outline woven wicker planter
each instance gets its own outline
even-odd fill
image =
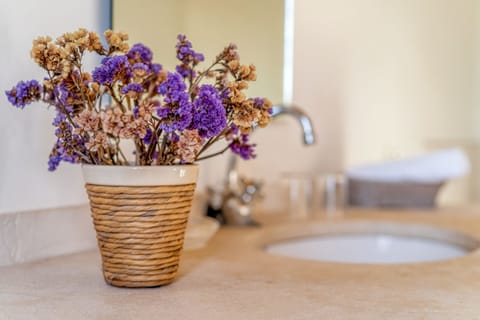
[[[83,170],[87,191],[90,201],[91,211],[102,259],[103,272],[106,282],[114,286],[123,287],[151,287],[169,284],[175,279],[179,265],[179,258],[183,245],[185,231],[194,193],[198,170],[197,165],[136,167],[104,166],[84,165]]]

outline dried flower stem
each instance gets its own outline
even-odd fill
[[[212,68],[218,64],[221,60],[220,58],[217,58],[212,65],[211,65],[197,77],[189,89],[189,93],[192,94],[194,89],[197,87],[200,82],[209,72]]]
[[[157,142],[162,133],[162,130],[159,130],[159,128],[160,122],[157,122],[154,129],[152,139],[150,142],[150,144],[147,151],[147,155],[146,157],[148,162],[151,159],[157,144]]]
[[[88,163],[92,163],[92,162],[87,155],[84,154],[77,150],[74,151],[74,152]]]
[[[222,150],[212,154],[204,156],[205,157],[196,158],[196,161],[204,160],[210,158],[220,155],[227,151],[230,147],[230,144],[228,145],[223,149]]]
[[[161,138],[161,144],[160,141],[158,141],[159,145],[159,154],[158,159],[161,159],[163,162],[164,157],[164,153],[166,145],[166,135],[164,134]]]
[[[196,157],[196,161],[200,160],[202,158],[199,158],[200,154],[201,154],[205,151],[212,145],[216,142],[222,137],[223,137],[228,130],[228,125],[224,130],[216,136],[213,137],[208,140],[203,146],[197,154]]]
[[[61,107],[63,112],[68,120],[75,129],[77,127],[66,108],[61,101],[57,95],[54,87],[53,91],[54,97],[55,95],[55,100],[58,102]],[[48,75],[51,82],[53,83],[53,80],[51,75],[49,71],[48,74]]]
[[[86,95],[90,111],[91,110],[94,108],[94,104],[91,100],[89,95],[88,94]],[[82,65],[80,62],[79,64],[77,67],[78,67],[80,75],[81,78],[82,76]],[[85,101],[85,97],[84,90],[81,90],[82,96]],[[80,59],[84,58],[83,57],[83,52],[82,55]],[[78,85],[75,80],[75,82],[78,88]],[[83,87],[84,88],[85,88],[84,84]]]
[[[122,103],[117,97],[112,87],[111,86],[107,86],[108,92],[109,90],[110,95],[120,108],[121,108],[123,112],[125,112],[127,111],[125,107]]]
[[[118,150],[118,152],[122,158],[124,163],[127,164],[128,164],[128,161],[123,152],[120,146],[120,140],[119,138],[115,138],[116,150]],[[120,160],[119,162],[121,162]]]

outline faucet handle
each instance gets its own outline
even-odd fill
[[[244,203],[249,203],[256,199],[260,199],[263,198],[263,194],[261,192],[264,183],[261,181],[244,177],[241,177],[240,179],[242,187],[242,191],[240,195]]]

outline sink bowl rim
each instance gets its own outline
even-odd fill
[[[297,224],[277,226],[269,230],[268,234],[261,238],[259,244],[259,248],[264,254],[281,258],[299,261],[308,261],[314,263],[332,263],[348,265],[368,265],[383,266],[406,265],[439,263],[448,261],[452,259],[386,264],[362,263],[310,260],[274,254],[267,252],[267,248],[270,246],[292,241],[311,238],[334,237],[349,235],[353,236],[364,235],[382,235],[402,237],[408,237],[436,241],[466,249],[467,253],[460,257],[453,259],[459,259],[467,257],[480,251],[480,239],[472,235],[465,232],[447,228],[433,224],[412,223],[368,220],[362,220],[348,221],[324,222],[315,222],[310,225],[304,224]]]

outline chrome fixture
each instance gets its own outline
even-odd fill
[[[283,114],[288,114],[296,118],[299,122],[303,130],[303,140],[305,145],[310,145],[314,144],[315,140],[315,136],[313,128],[312,123],[309,117],[304,111],[299,108],[295,106],[289,106],[277,105],[272,107],[272,119]]]
[[[229,160],[224,190],[218,190],[208,189],[209,197],[208,210],[207,215],[217,218],[222,224],[235,225],[258,225],[252,218],[252,205],[254,200],[260,197],[261,183],[252,179],[248,179],[240,175],[238,171],[237,156],[232,154]],[[311,120],[305,112],[296,106],[276,105],[272,107],[272,118],[274,119],[283,115],[290,115],[297,119],[303,131],[303,135],[302,140],[305,145],[312,145],[315,141],[315,136]]]

